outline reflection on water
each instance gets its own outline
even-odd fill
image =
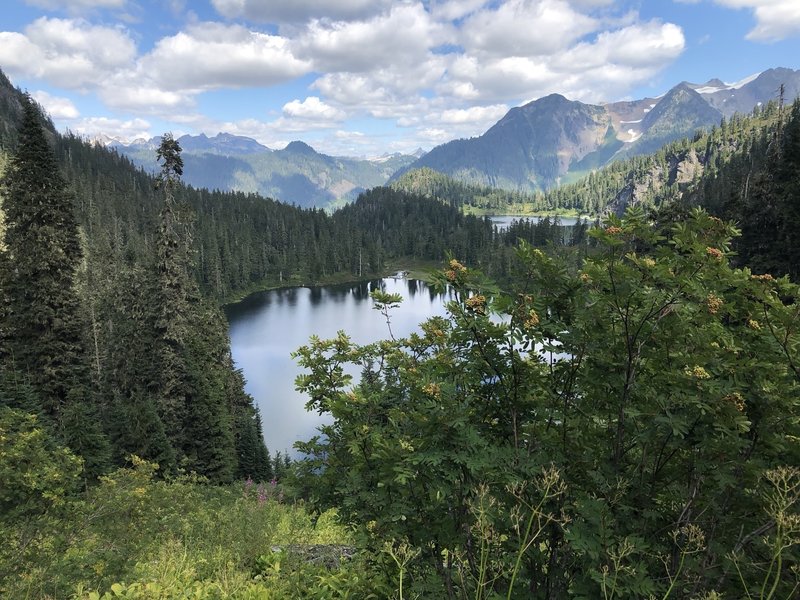
[[[315,413],[307,413],[304,408],[307,399],[294,389],[294,380],[302,371],[289,354],[306,343],[312,334],[324,339],[333,337],[342,329],[358,344],[367,344],[389,336],[383,315],[373,309],[369,291],[380,288],[389,293],[400,293],[405,300],[391,314],[391,326],[396,337],[405,336],[416,330],[419,323],[432,316],[445,314],[444,304],[449,298],[436,293],[423,283],[412,280],[387,278],[357,284],[308,288],[293,288],[256,293],[236,304],[224,307],[229,321],[232,353],[238,368],[242,369],[247,380],[246,389],[255,399],[261,410],[266,440],[271,452],[290,450],[294,441],[310,439],[323,419]]]
[[[533,223],[538,223],[546,217],[534,216],[524,217],[520,216],[498,215],[489,216],[490,221],[501,230],[507,229],[513,220],[529,220]],[[558,216],[558,220],[561,226],[569,227],[574,226],[577,222],[577,217]],[[552,223],[556,217],[550,217]]]

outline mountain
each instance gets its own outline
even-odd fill
[[[270,152],[269,148],[248,137],[238,136],[220,132],[215,136],[210,138],[203,134],[196,136],[186,135],[179,137],[179,141],[184,152],[195,153],[207,153],[227,155],[249,154],[263,152]]]
[[[718,80],[713,80],[695,89],[710,105],[721,111],[727,118],[738,112],[743,113],[750,112],[756,105],[764,105],[770,100],[777,100],[781,84],[785,89],[784,96],[787,104],[800,95],[800,70],[796,71],[785,68],[774,68],[752,76],[734,84],[726,84]]]
[[[410,170],[425,167],[439,171],[463,182],[515,190],[544,190],[579,179],[583,175],[614,160],[649,153],[674,140],[693,135],[695,131],[713,126],[736,113],[746,113],[777,99],[780,85],[785,85],[785,101],[790,101],[800,93],[800,72],[781,68],[766,71],[730,85],[714,78],[704,84],[680,83],[660,97],[596,105],[585,104],[553,94],[513,109],[482,135],[474,138],[455,140],[437,147],[393,176],[397,178]]]
[[[695,131],[720,122],[723,115],[719,110],[709,105],[699,93],[686,84],[682,83],[672,89],[659,100],[653,108],[643,116],[640,126],[640,134],[623,148],[617,157],[650,153],[655,151],[662,146],[678,138],[691,136]]]
[[[281,150],[272,150],[250,138],[223,133],[212,137],[184,135],[178,139],[183,150],[184,171],[183,180],[194,187],[259,194],[303,207],[330,207],[343,201],[353,200],[361,191],[385,184],[392,174],[414,161],[418,157],[411,155],[393,154],[374,159],[363,159],[329,156],[318,152],[302,141],[293,141]],[[134,163],[148,171],[157,171],[155,151],[160,138],[152,138],[125,145],[120,143],[112,144],[117,151],[128,156]]]
[[[615,144],[614,137],[610,136],[611,122],[604,108],[569,100],[559,94],[553,94],[523,106],[512,109],[483,135],[477,138],[456,140],[437,147],[413,163],[408,169],[426,167],[445,173],[466,182],[510,189],[529,189],[546,188],[555,185],[571,164],[604,147]]]

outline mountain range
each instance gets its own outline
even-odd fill
[[[595,105],[569,100],[557,94],[547,96],[511,110],[484,134],[475,138],[455,140],[434,148],[424,156],[395,174],[395,178],[412,169],[428,167],[464,182],[516,190],[545,190],[577,179],[592,170],[619,159],[652,152],[670,141],[693,135],[696,130],[710,127],[737,112],[746,113],[761,105],[778,100],[779,90],[783,84],[785,100],[792,101],[800,92],[800,71],[776,67],[733,84],[726,84],[716,78],[702,84],[680,83],[661,96],[638,100]]]
[[[362,190],[394,181],[410,170],[427,167],[465,183],[524,192],[546,190],[575,180],[615,160],[651,153],[665,144],[718,124],[735,113],[746,113],[777,99],[782,85],[787,103],[800,94],[800,71],[776,67],[729,85],[716,78],[701,84],[681,82],[661,96],[594,105],[568,99],[555,93],[513,109],[479,137],[449,141],[425,154],[419,151],[413,155],[393,154],[374,159],[335,157],[322,154],[298,140],[281,150],[272,150],[250,138],[221,133],[213,137],[184,135],[179,140],[184,151],[184,180],[192,186],[257,193],[302,206],[330,207],[354,199]],[[155,138],[126,145],[110,143],[146,170],[156,170],[154,149],[159,141]]]
[[[194,187],[259,194],[303,207],[330,207],[345,201],[353,200],[364,190],[384,184],[398,170],[416,160],[422,154],[406,155],[397,153],[371,159],[327,156],[319,153],[303,141],[293,141],[282,150],[273,150],[251,138],[224,133],[212,137],[185,135],[178,138],[184,163],[184,181]],[[158,170],[155,151],[161,141],[159,137],[140,139],[126,145],[116,140],[98,139],[94,140],[127,155],[136,165],[148,171]]]

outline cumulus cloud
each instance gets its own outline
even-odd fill
[[[466,21],[461,32],[461,43],[469,51],[478,51],[484,54],[494,56],[532,56],[544,54],[551,54],[570,45],[583,36],[595,30],[599,26],[595,19],[574,10],[568,2],[561,0],[510,0],[495,8],[484,9],[476,13]]]
[[[614,0],[567,0],[570,4],[576,7],[583,9],[594,9],[613,5]]]
[[[504,116],[508,111],[508,106],[504,104],[486,106],[474,106],[467,108],[448,109],[441,112],[439,116],[439,120],[444,123],[460,125],[468,124],[473,126],[477,125],[480,129],[484,129],[486,125],[491,125]]]
[[[516,97],[530,99],[557,92],[574,99],[596,102],[620,96],[630,89],[645,82],[682,53],[686,45],[682,30],[674,24],[652,21],[645,23],[637,23],[614,30],[600,32],[592,40],[579,42],[566,49],[548,55],[485,57],[474,54],[464,54],[455,59],[448,71],[448,78],[437,88],[441,94],[451,95],[463,101],[504,100]]]
[[[435,18],[452,21],[460,19],[473,13],[487,4],[488,0],[446,0],[442,1],[432,1],[430,7],[431,11]]]
[[[225,87],[246,87],[269,86],[288,81],[305,74],[310,68],[310,63],[295,57],[290,50],[288,40],[282,37],[253,31],[237,25],[226,25],[215,23],[199,23],[173,36],[162,38],[150,53],[141,60],[140,69],[149,75],[163,90],[204,90]]]
[[[35,100],[44,107],[53,119],[74,119],[79,116],[79,112],[76,106],[68,98],[53,96],[44,91],[37,91],[31,94]]]
[[[431,106],[427,112],[413,114],[400,118],[397,122],[399,126],[413,128],[418,139],[416,145],[425,145],[436,144],[457,138],[467,138],[477,136],[484,132],[508,112],[509,107],[504,104],[470,106],[459,108],[447,108],[443,110]]]
[[[413,64],[426,59],[429,49],[452,40],[453,33],[449,26],[436,22],[420,3],[394,5],[390,12],[362,21],[313,21],[298,38],[293,46],[298,55],[313,62],[315,70],[323,72],[365,72],[387,67]]]
[[[8,71],[30,77],[44,79],[53,84],[70,89],[76,89],[97,85],[117,70],[130,67],[136,55],[136,45],[126,30],[121,28],[92,25],[81,19],[62,19],[41,17],[25,28],[24,33],[12,32],[0,32],[0,63]]]
[[[316,96],[306,97],[305,101],[294,100],[288,103],[283,106],[283,114],[288,118],[304,120],[321,121],[327,122],[344,120],[346,114],[341,110],[335,108],[323,102]]]
[[[603,32],[592,43],[581,43],[558,57],[553,63],[561,70],[583,72],[606,65],[614,65],[632,68],[645,67],[659,67],[670,62],[679,56],[685,47],[685,39],[681,28],[674,24],[652,21],[648,23],[632,25],[615,31]]]
[[[714,0],[718,4],[731,8],[740,9],[746,8],[752,10],[757,24],[746,36],[749,40],[768,42],[778,41],[800,32],[800,3],[796,0]]]
[[[389,4],[389,0],[293,0],[286,2],[281,2],[273,0],[212,0],[212,5],[222,15],[228,18],[244,18],[254,22],[277,23],[300,23],[315,19],[323,19],[346,20],[369,17],[380,12]]]
[[[194,106],[195,102],[191,94],[165,90],[144,78],[131,73],[123,73],[108,80],[98,92],[99,96],[107,106],[120,110],[138,113],[159,114],[168,114],[173,115],[178,111],[183,111]]]

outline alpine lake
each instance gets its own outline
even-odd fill
[[[304,409],[308,398],[295,389],[295,379],[304,371],[290,355],[315,335],[322,339],[333,338],[342,330],[357,344],[366,344],[390,337],[385,316],[375,309],[370,293],[374,289],[400,294],[403,302],[390,312],[392,333],[397,337],[404,337],[417,330],[420,323],[433,316],[446,314],[445,304],[452,298],[447,294],[436,293],[423,282],[398,275],[392,277],[349,284],[309,287],[284,288],[254,293],[241,301],[224,307],[229,324],[232,355],[236,364],[245,374],[247,392],[252,395],[261,412],[265,440],[271,453],[278,451],[297,457],[293,445],[296,440],[305,441],[316,435],[318,426],[325,422],[326,417]],[[491,218],[499,228],[505,228],[513,220],[521,217],[498,216]],[[575,218],[561,218],[561,224],[568,227],[575,224]],[[355,382],[360,373],[351,370]]]

